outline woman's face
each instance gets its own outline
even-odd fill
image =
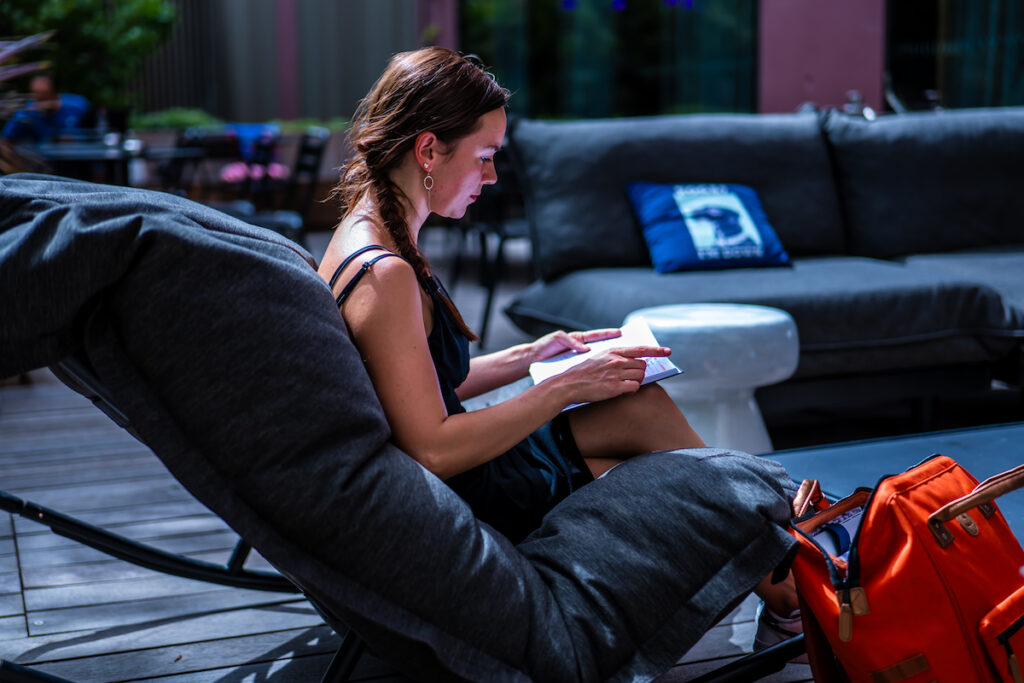
[[[497,179],[493,159],[494,155],[501,147],[505,135],[506,115],[503,108],[499,108],[481,116],[475,132],[460,140],[436,158],[436,162],[431,168],[430,173],[434,180],[434,186],[430,193],[430,208],[433,213],[450,218],[460,218],[464,216],[468,207],[481,193],[483,186],[495,183]]]

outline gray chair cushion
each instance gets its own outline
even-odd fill
[[[376,652],[422,680],[551,681],[648,680],[677,660],[713,621],[787,556],[793,541],[784,530],[793,485],[775,462],[711,448],[639,456],[573,495],[548,515],[541,528],[517,547],[478,521],[454,492],[391,444],[386,420],[329,292],[302,252],[286,240],[195,204],[167,195],[30,176],[8,176],[0,185],[0,377],[52,363],[80,348],[143,438],[183,484],[325,608],[337,627],[352,626]]]
[[[697,115],[563,122],[519,121],[509,130],[510,148],[523,172],[525,203],[532,223],[535,254],[540,276],[547,280],[582,268],[650,265],[647,250],[628,200],[626,185],[637,180],[661,183],[734,183],[750,186],[757,192],[769,220],[789,255],[843,253],[846,247],[840,212],[825,146],[815,114],[786,115]]]
[[[835,161],[837,180],[844,203],[853,253],[877,257],[890,257],[1024,243],[1024,194],[1019,189],[1024,186],[1024,107],[919,113],[881,117],[873,122],[832,112],[824,124]]]
[[[649,306],[699,302],[729,302],[767,305],[787,310],[797,323],[801,353],[796,377],[802,377],[989,361],[1003,357],[1017,343],[1012,338],[1021,332],[1021,319],[1006,308],[997,290],[959,274],[858,257],[797,258],[791,267],[659,274],[648,268],[593,269],[569,274],[551,283],[536,282],[515,299],[507,311],[517,325],[535,334],[556,329],[583,329],[617,326],[630,311]],[[682,348],[676,362],[685,368],[688,361]]]

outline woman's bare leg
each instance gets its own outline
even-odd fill
[[[758,595],[769,609],[776,614],[784,617],[789,615],[799,608],[799,602],[795,582],[791,573],[783,581],[772,584],[770,575],[761,580],[753,592]]]
[[[624,460],[635,455],[660,450],[705,447],[704,443],[666,392],[656,384],[644,385],[637,393],[589,405],[572,411],[569,415],[569,423],[578,448],[595,478],[600,476]],[[753,590],[775,614],[788,615],[799,608],[795,583],[791,573],[782,582],[772,584],[769,574]]]
[[[623,460],[639,454],[660,450],[705,447],[704,442],[691,427],[684,416],[664,390],[656,384],[648,384],[635,393],[589,405],[569,412],[569,423],[578,448],[596,478]]]

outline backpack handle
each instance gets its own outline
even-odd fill
[[[997,511],[992,501],[996,498],[1012,491],[1024,487],[1024,463],[1014,468],[988,478],[976,486],[972,492],[948,503],[931,514],[928,519],[928,525],[941,547],[945,548],[955,540],[952,533],[945,527],[945,523],[956,518],[967,531],[973,535],[977,535],[977,526],[966,513],[977,506],[986,518],[990,517]]]

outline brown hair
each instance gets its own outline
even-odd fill
[[[431,131],[442,143],[449,145],[474,132],[482,115],[506,106],[509,95],[482,66],[475,57],[461,55],[446,48],[431,47],[393,55],[385,71],[357,107],[348,135],[353,154],[343,169],[340,182],[332,194],[340,198],[343,216],[347,215],[366,197],[371,197],[380,213],[379,220],[392,238],[399,252],[424,279],[430,276],[430,265],[412,240],[402,207],[403,192],[390,179],[389,173],[400,164],[420,133]],[[442,295],[442,301],[452,314],[464,335],[472,341],[478,340],[450,300]]]

